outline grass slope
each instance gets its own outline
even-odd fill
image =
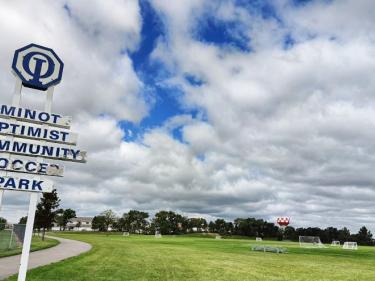
[[[36,251],[48,248],[55,246],[60,243],[56,240],[55,239],[45,238],[45,241],[42,241],[41,237],[34,236],[32,240],[31,251]],[[21,247],[17,247],[13,249],[7,250],[6,248],[8,247],[1,247],[0,252],[0,258],[19,254],[23,251]]]
[[[28,273],[28,280],[123,280],[181,281],[186,280],[242,281],[271,280],[311,280],[375,280],[375,248],[367,247],[362,247],[357,251],[350,251],[339,248],[311,249],[300,249],[297,243],[270,241],[257,242],[243,239],[225,239],[219,240],[196,237],[165,237],[156,240],[153,236],[135,236],[125,237],[118,235],[92,234],[70,234],[66,233],[58,235],[65,238],[81,240],[92,244],[93,248],[90,252],[55,264],[32,270]],[[288,248],[289,254],[280,254],[257,252],[250,251],[250,246],[258,244],[280,246]],[[17,280],[13,277],[7,280]]]

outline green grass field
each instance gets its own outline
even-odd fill
[[[20,245],[16,245],[18,244],[13,239],[11,243],[9,243],[10,239],[10,232],[6,231],[0,231],[0,258],[3,257],[15,255],[21,253],[22,249]],[[32,242],[31,251],[35,251],[55,246],[59,243],[57,240],[53,239],[46,238],[44,242],[40,237],[34,236]]]
[[[58,236],[84,241],[93,244],[93,249],[88,253],[51,265],[32,270],[28,273],[28,280],[118,280],[158,280],[162,281],[205,280],[226,281],[233,280],[237,281],[274,280],[302,280],[306,281],[323,280],[375,280],[375,248],[369,247],[360,247],[358,251],[343,250],[339,248],[311,249],[300,249],[297,243],[270,241],[256,242],[252,240],[238,239],[226,239],[218,240],[207,238],[179,236],[156,239],[152,236],[136,236],[124,237],[120,235],[90,234],[73,234],[65,233]],[[251,245],[265,244],[286,247],[290,253],[282,254],[255,252],[250,250]],[[17,280],[13,277],[7,280]]]

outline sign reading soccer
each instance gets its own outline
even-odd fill
[[[76,148],[78,135],[70,131],[71,117],[65,116],[51,112],[54,86],[61,82],[64,64],[52,49],[34,44],[30,44],[15,51],[12,65],[12,69],[16,77],[16,85],[12,105],[0,105],[0,210],[4,191],[18,191],[29,192],[30,200],[26,230],[23,246],[18,281],[25,281],[26,275],[36,208],[39,193],[45,193],[52,192],[55,187],[53,181],[44,178],[48,176],[63,177],[64,167],[56,162],[66,161],[86,163],[86,152]],[[21,106],[22,87],[27,87],[43,91],[46,95],[45,107],[43,111],[36,110]]]
[[[15,73],[21,79],[24,86],[41,90],[47,90],[50,86],[57,85],[61,81],[63,70],[63,63],[53,50],[45,47],[34,44],[30,44],[20,49],[16,50],[13,61],[12,68]]]

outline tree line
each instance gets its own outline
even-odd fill
[[[235,236],[258,237],[272,239],[298,241],[299,236],[319,236],[323,243],[331,243],[331,241],[336,240],[341,242],[350,241],[356,242],[361,245],[375,245],[372,233],[364,226],[355,234],[351,234],[348,228],[338,229],[334,227],[328,227],[324,229],[316,227],[300,228],[296,228],[289,226],[283,231],[273,223],[262,219],[250,218],[236,218],[233,222],[222,219],[218,219],[208,222],[203,218],[189,218],[175,212],[162,210],[157,212],[152,219],[147,212],[132,210],[123,214],[119,217],[111,210],[106,210],[92,219],[92,229],[98,231],[114,231],[127,232],[137,234],[153,234],[157,232],[163,235],[174,235],[190,233],[217,233],[223,236]],[[60,230],[65,230],[70,220],[76,217],[76,212],[71,209],[63,209],[59,208],[60,200],[57,194],[56,189],[51,193],[45,193],[38,204],[35,218],[34,229],[42,234],[43,240],[46,230],[51,229],[55,222],[60,228]],[[18,223],[25,224],[28,217],[22,217]],[[7,221],[3,218],[0,218],[0,224],[4,225]]]
[[[238,218],[233,221],[227,221],[223,219],[218,219],[208,222],[203,218],[189,218],[180,214],[170,211],[160,211],[156,213],[154,217],[150,219],[149,214],[145,212],[134,210],[124,213],[121,217],[117,217],[112,210],[107,210],[93,218],[92,229],[100,231],[108,231],[108,230],[133,233],[138,234],[153,234],[157,231],[161,234],[165,235],[174,234],[199,233],[217,233],[223,236],[235,236],[258,237],[279,240],[285,240],[298,241],[300,236],[319,236],[323,243],[330,243],[335,240],[340,242],[351,241],[356,242],[360,245],[375,245],[372,233],[364,226],[360,228],[359,232],[355,234],[351,234],[348,228],[338,229],[334,227],[329,227],[322,229],[318,227],[296,228],[289,226],[282,230],[273,223],[262,219],[250,218]]]

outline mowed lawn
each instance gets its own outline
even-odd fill
[[[321,280],[375,280],[375,247],[361,247],[356,251],[344,250],[340,248],[310,249],[300,249],[297,243],[293,243],[270,241],[256,242],[252,240],[238,239],[225,239],[217,240],[210,238],[204,238],[180,236],[164,236],[160,240],[150,236],[134,236],[126,237],[119,235],[63,233],[58,235],[65,238],[81,240],[92,244],[93,248],[90,252],[58,263],[29,271],[27,280],[117,280],[150,280],[154,281],[211,280],[235,281],[246,280],[252,281],[259,280],[302,280],[306,281]],[[290,253],[284,254],[254,252],[250,250],[251,245],[276,245],[286,247]],[[6,280],[17,280],[13,277]]]

